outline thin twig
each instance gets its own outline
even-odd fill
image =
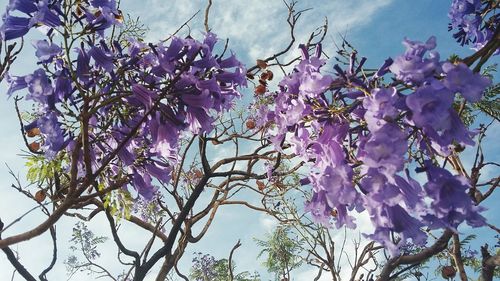
[[[208,2],[207,6],[205,10],[204,22],[205,30],[207,33],[211,31],[210,30],[208,23],[209,19],[209,12],[212,5],[212,0],[208,0]]]

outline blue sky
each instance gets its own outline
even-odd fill
[[[297,29],[297,42],[303,42],[314,28],[320,25],[326,16],[329,21],[329,33],[324,42],[324,48],[327,53],[334,54],[334,42],[340,42],[339,34],[345,34],[350,43],[358,49],[359,55],[368,57],[367,66],[377,67],[389,56],[393,57],[404,51],[401,41],[404,37],[424,41],[432,35],[437,36],[438,50],[444,59],[452,53],[466,55],[472,52],[456,44],[447,29],[448,22],[447,13],[451,1],[421,0],[417,1],[391,0],[310,0],[299,2],[298,8],[314,8],[303,15]],[[252,65],[256,59],[268,56],[287,44],[286,8],[281,0],[250,0],[246,1],[214,0],[209,23],[213,31],[222,39],[230,38],[230,47],[247,65]],[[257,258],[258,251],[252,238],[260,238],[275,225],[274,221],[262,214],[241,207],[225,206],[218,214],[213,225],[202,241],[188,247],[179,267],[185,275],[189,272],[191,253],[199,251],[212,254],[217,258],[227,258],[229,251],[239,238],[244,245],[235,253],[236,271],[255,270],[267,277]],[[200,13],[190,24],[191,34],[199,39],[204,28],[202,22],[206,1],[196,0],[122,0],[122,10],[134,17],[139,16],[150,29],[146,39],[152,41],[165,38],[200,9]],[[0,99],[0,110],[3,116],[0,126],[0,145],[3,149],[0,159],[0,216],[4,222],[8,223],[25,212],[31,205],[9,187],[13,180],[3,162],[7,164],[23,179],[25,174],[24,161],[18,156],[22,148],[22,142],[12,100]],[[19,252],[22,261],[34,272],[40,272],[50,258],[50,240],[46,234],[13,248]],[[65,218],[58,223],[59,236],[58,240],[61,244],[59,262],[52,274],[52,280],[65,280],[65,269],[62,262],[68,255],[68,235],[75,221]],[[28,73],[36,68],[33,62],[33,50],[30,45],[30,40],[41,37],[36,31],[31,31],[24,52],[11,72],[15,75]],[[499,147],[493,140],[500,139],[498,122],[489,135],[485,147],[491,161],[500,161]],[[34,212],[12,227],[5,236],[20,232],[37,223],[43,217]],[[127,242],[139,248],[144,234],[124,224],[122,231]],[[103,263],[114,269],[116,250],[111,242],[102,247]],[[0,280],[9,280],[13,270],[3,255],[0,255]],[[99,234],[109,236],[106,223],[99,217],[89,225]],[[491,208],[486,214],[495,225],[500,222],[493,204],[499,199],[498,194],[487,201]],[[311,272],[301,268],[294,280],[310,280]],[[484,229],[479,232],[484,237],[492,237],[492,231]],[[213,157],[222,157],[228,152],[220,148]],[[72,280],[89,280],[85,275],[78,275]],[[294,47],[287,58],[299,55]],[[489,176],[499,175],[498,170],[489,170]],[[5,6],[9,0],[0,0],[0,7]],[[5,93],[6,85],[2,82],[0,92]],[[244,101],[252,96],[249,88]],[[470,163],[470,157],[465,157],[463,162]],[[367,222],[365,217],[359,222]],[[186,28],[180,33],[185,34]]]

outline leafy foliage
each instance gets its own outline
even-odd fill
[[[66,161],[61,157],[53,159],[47,159],[46,157],[39,155],[29,155],[25,164],[28,170],[26,177],[29,182],[35,184],[39,185],[43,185],[48,183],[53,180],[56,174],[60,175],[63,171],[62,167]]]
[[[299,254],[303,240],[296,237],[291,237],[291,232],[289,228],[285,226],[278,226],[271,234],[267,234],[266,240],[261,240],[255,239],[256,243],[259,247],[263,248],[257,257],[260,257],[265,254],[267,255],[265,262],[263,264],[269,272],[275,273],[276,279],[279,280],[280,276],[285,277],[289,275],[290,271],[301,266],[302,261]]]
[[[106,242],[107,237],[97,236],[82,222],[78,222],[73,229],[72,237],[70,241],[73,245],[70,246],[70,250],[74,252],[81,252],[83,259],[74,254],[69,256],[65,261],[66,267],[69,275],[72,275],[78,271],[86,271],[89,275],[95,273],[101,273],[104,269],[94,263],[101,255],[97,248],[102,243]],[[98,270],[95,270],[97,266]]]
[[[103,202],[104,207],[109,209],[111,214],[113,214],[118,220],[122,218],[129,219],[131,214],[133,206],[133,199],[129,191],[121,189],[112,191],[106,194],[104,198],[104,204]],[[104,187],[101,185],[98,186],[102,189]]]

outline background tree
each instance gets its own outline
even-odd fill
[[[236,266],[233,262],[231,265],[231,271],[229,267],[230,265],[228,259],[221,259],[217,260],[212,256],[208,254],[196,253],[193,259],[193,266],[189,276],[191,280],[203,281],[207,280],[224,281],[228,280],[243,281],[256,281],[261,280],[257,273],[251,274],[250,272],[246,271],[235,274],[231,277],[231,273],[235,270]]]
[[[276,280],[291,280],[291,271],[301,266],[302,261],[299,255],[299,252],[301,248],[302,241],[296,237],[291,237],[291,233],[287,227],[279,226],[272,233],[267,235],[266,240],[256,240],[256,244],[263,249],[258,256],[267,255],[265,262],[263,263],[269,272],[275,273]]]

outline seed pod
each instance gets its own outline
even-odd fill
[[[268,74],[269,73],[265,72],[260,75],[260,79],[266,81],[264,80],[268,80]]]
[[[262,191],[265,189],[265,184],[261,181],[257,180],[256,183],[259,190]]]
[[[246,121],[246,127],[249,129],[254,129],[256,126],[256,122],[252,119],[250,119]]]
[[[264,85],[260,84],[261,85],[256,86],[254,92],[256,93],[254,94],[260,95],[265,93],[266,91],[266,87]]]
[[[33,128],[31,129],[27,131],[26,130],[26,135],[29,137],[34,137],[40,135],[40,129],[38,128]]]
[[[40,148],[40,143],[36,142],[33,142],[29,144],[29,148],[33,151],[38,151]]]
[[[332,209],[331,213],[330,213],[332,217],[337,217],[338,215],[338,211],[336,209]]]
[[[258,67],[262,69],[268,68],[267,67],[267,63],[263,60],[257,59],[257,61],[256,62]]]
[[[42,189],[43,190],[38,190],[35,194],[35,200],[39,203],[43,202],[46,198],[46,192]]]
[[[271,81],[273,79],[274,75],[272,71],[271,70],[267,70],[266,75],[267,73],[267,80]]]
[[[456,274],[456,271],[454,267],[452,266],[444,266],[442,269],[441,274],[442,272],[442,277],[446,279],[454,278]]]

